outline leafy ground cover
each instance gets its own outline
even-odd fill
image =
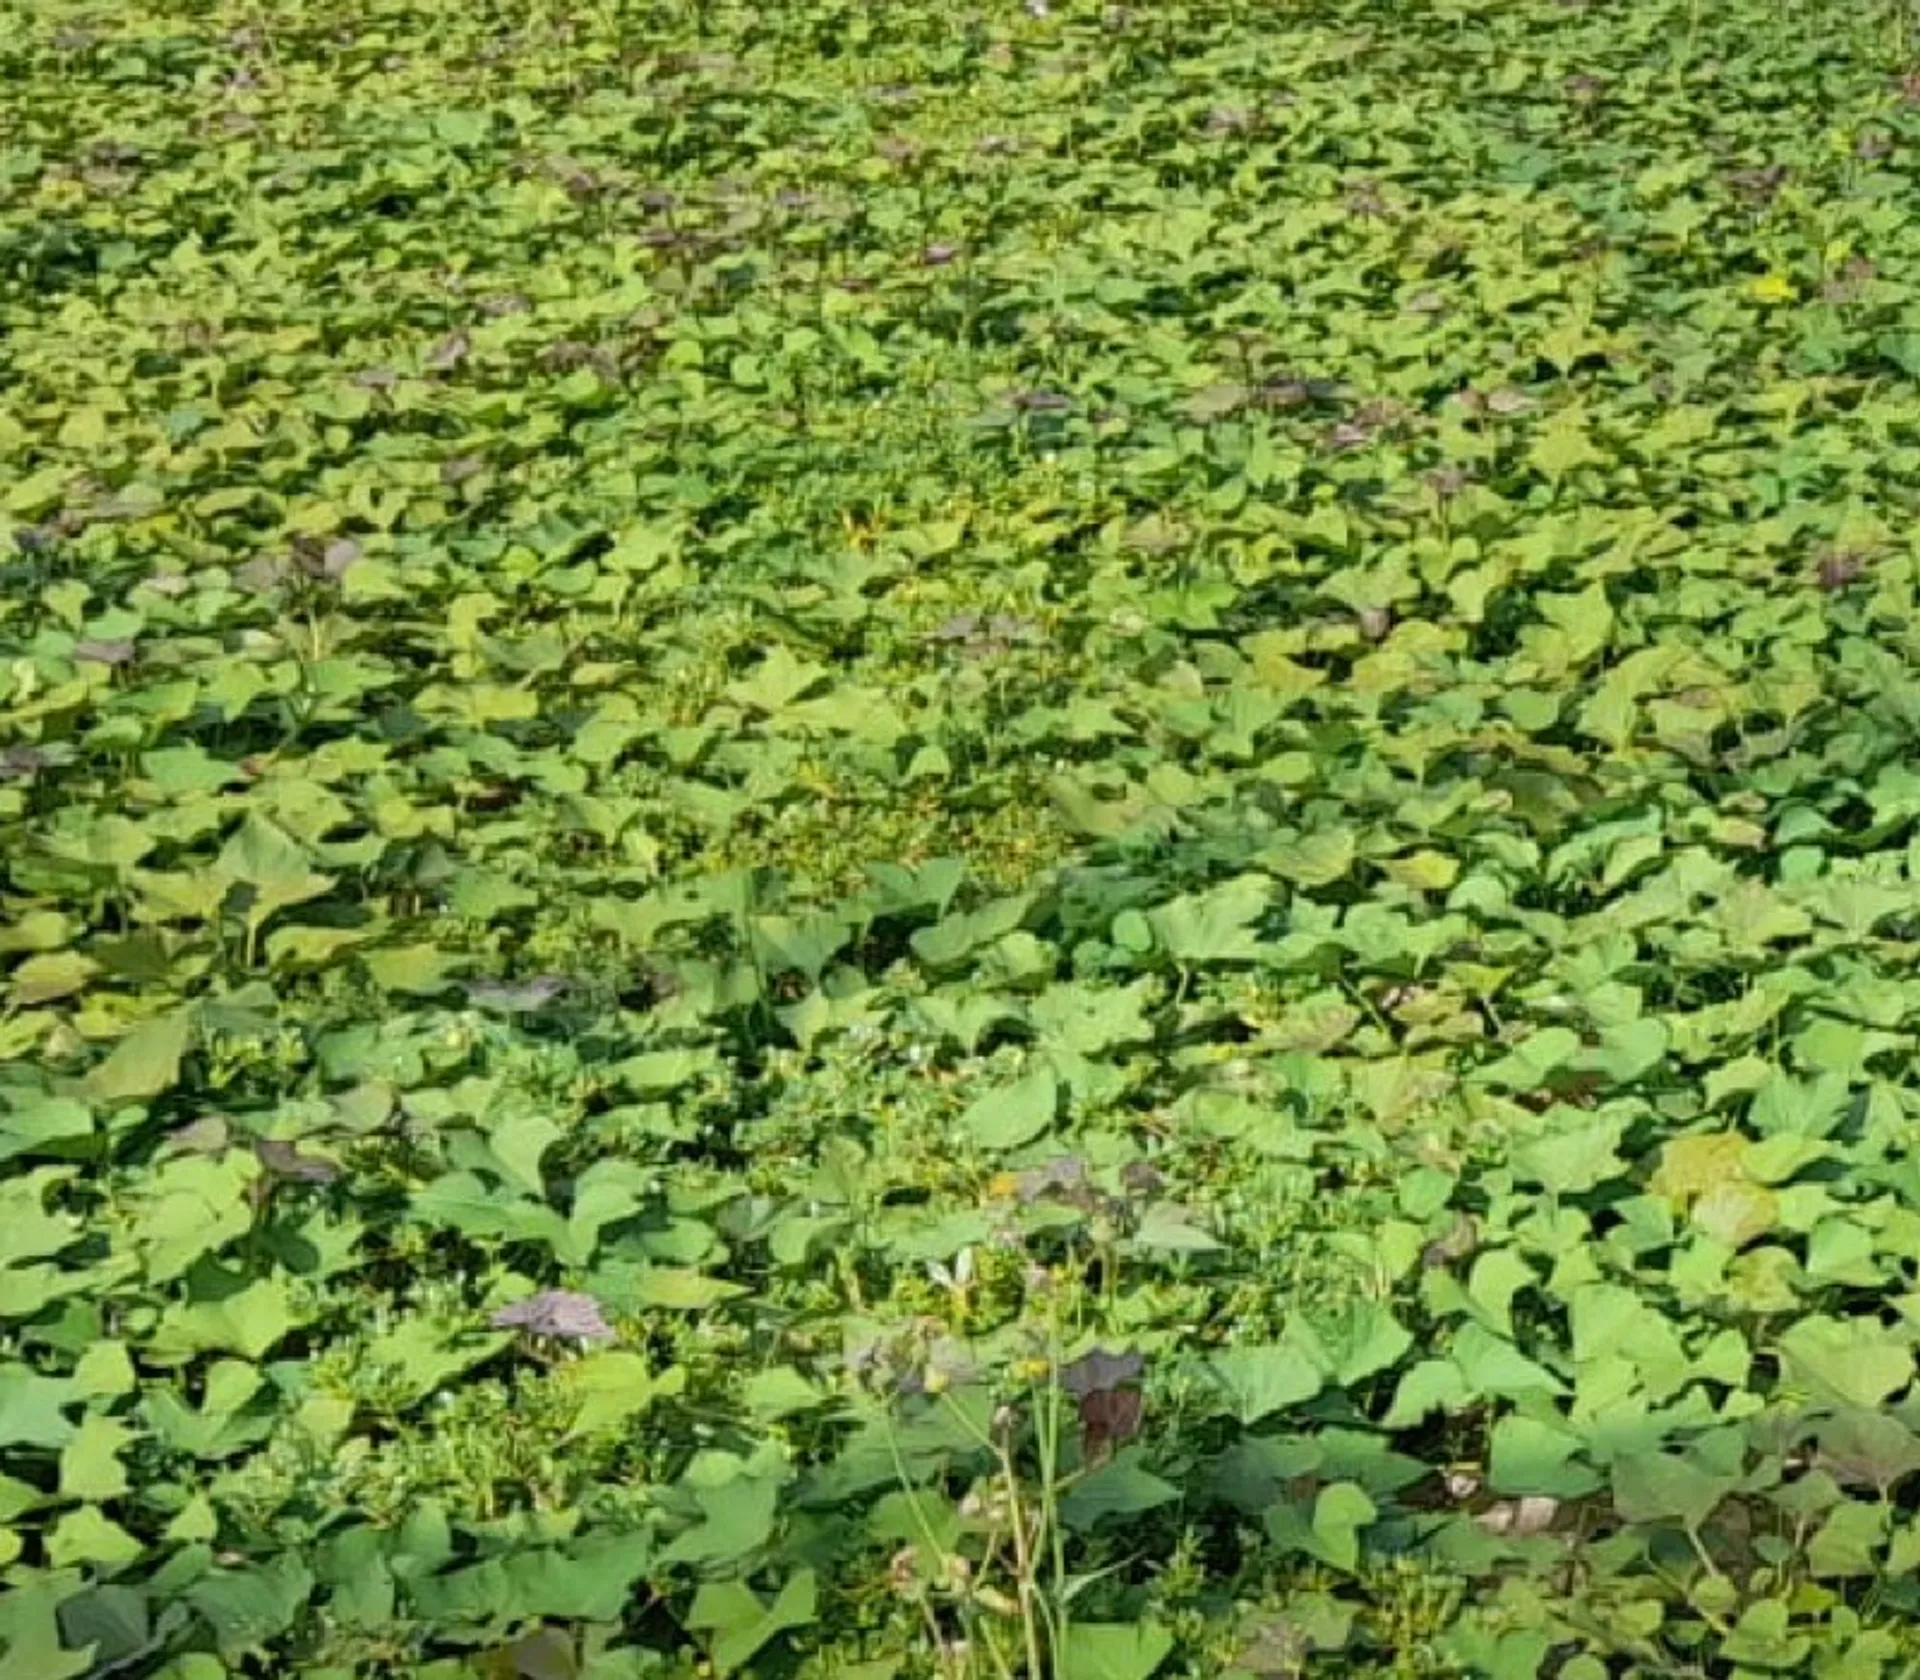
[[[40,1],[0,6],[0,1677],[90,1675],[1270,1677],[1320,1673],[1900,1676],[1920,1662],[1920,1103],[1918,578],[1920,51],[1894,8],[1666,0],[955,5]]]

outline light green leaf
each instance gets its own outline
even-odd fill
[[[1544,1117],[1553,1124],[1514,1149],[1514,1169],[1526,1181],[1537,1182],[1558,1196],[1580,1195],[1606,1181],[1627,1173],[1627,1163],[1616,1153],[1627,1122],[1619,1117],[1577,1121],[1578,1110],[1556,1106]]]
[[[104,1501],[116,1499],[128,1492],[130,1484],[125,1466],[120,1461],[119,1454],[135,1437],[135,1432],[120,1420],[95,1414],[83,1418],[73,1436],[61,1450],[59,1461],[59,1496],[82,1501]]]
[[[742,1285],[711,1277],[691,1269],[660,1266],[651,1266],[639,1273],[625,1294],[635,1307],[657,1307],[679,1311],[700,1312],[747,1292]]]
[[[543,1115],[527,1112],[509,1116],[493,1126],[487,1134],[489,1150],[503,1169],[509,1183],[537,1198],[545,1197],[545,1185],[540,1163],[546,1151],[564,1135],[561,1128]]]
[[[250,1360],[259,1360],[297,1324],[287,1284],[279,1277],[260,1277],[242,1289],[217,1300],[177,1306],[165,1313],[149,1344],[149,1357],[162,1364],[183,1363],[204,1352],[231,1352]]]
[[[1521,1091],[1532,1091],[1542,1086],[1551,1074],[1579,1052],[1581,1042],[1578,1034],[1565,1027],[1549,1026],[1537,1030],[1504,1057],[1480,1069],[1474,1077],[1480,1082],[1499,1088]]]
[[[1171,1633],[1154,1621],[1131,1623],[1071,1623],[1067,1628],[1060,1655],[1060,1680],[1146,1680],[1163,1664],[1174,1647]]]
[[[82,1398],[70,1379],[43,1376],[22,1363],[11,1361],[0,1365],[0,1448],[13,1445],[58,1449],[63,1448],[75,1435],[75,1426],[64,1414],[63,1407]]]
[[[644,1356],[627,1350],[607,1350],[590,1354],[565,1370],[565,1387],[579,1403],[567,1435],[574,1437],[588,1436],[616,1428],[646,1409],[660,1393],[677,1391],[683,1382],[657,1382]],[[671,1373],[684,1379],[678,1366]]]
[[[1223,1246],[1215,1237],[1192,1222],[1183,1209],[1172,1203],[1157,1202],[1144,1209],[1130,1239],[1130,1246],[1138,1250],[1183,1253],[1199,1253],[1219,1250]]]
[[[960,1118],[961,1130],[983,1149],[996,1152],[1014,1149],[1033,1140],[1053,1124],[1058,1104],[1058,1087],[1054,1073],[1041,1067],[974,1100]]]
[[[1417,1427],[1435,1411],[1451,1415],[1465,1410],[1483,1396],[1468,1381],[1458,1366],[1452,1360],[1424,1360],[1413,1366],[1401,1379],[1392,1404],[1383,1421],[1384,1427],[1398,1431]]]
[[[1564,1392],[1564,1385],[1543,1367],[1527,1357],[1510,1342],[1493,1334],[1477,1323],[1467,1323],[1455,1338],[1450,1354],[1466,1382],[1476,1393],[1517,1399],[1530,1394],[1558,1394]]]
[[[1253,930],[1274,902],[1274,884],[1264,875],[1246,873],[1203,894],[1181,896],[1148,913],[1147,919],[1157,943],[1175,962],[1186,965],[1247,961],[1258,957],[1263,947]]]
[[[1299,887],[1311,888],[1327,886],[1344,877],[1352,867],[1356,855],[1357,841],[1352,829],[1331,828],[1313,832],[1285,845],[1269,848],[1260,855],[1260,861],[1275,874]]]
[[[85,1082],[85,1094],[91,1101],[103,1104],[142,1100],[161,1094],[174,1086],[179,1079],[180,1065],[190,1043],[195,1013],[190,1007],[182,1007],[151,1017],[135,1026],[89,1074]]]
[[[1786,1378],[1813,1396],[1857,1407],[1875,1409],[1912,1382],[1916,1371],[1913,1350],[1873,1320],[1809,1317],[1792,1324],[1778,1340],[1778,1351]]]
[[[57,1569],[88,1563],[110,1573],[140,1559],[145,1549],[139,1540],[108,1518],[95,1505],[84,1505],[63,1515],[46,1538],[48,1561]]]
[[[1206,1368],[1226,1394],[1233,1414],[1242,1425],[1249,1426],[1272,1413],[1307,1402],[1317,1396],[1324,1384],[1323,1371],[1307,1353],[1291,1343],[1262,1346],[1237,1345],[1210,1356]]]

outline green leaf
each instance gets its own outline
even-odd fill
[[[770,1476],[742,1473],[716,1485],[693,1488],[691,1496],[701,1515],[697,1524],[676,1538],[661,1556],[663,1565],[685,1565],[704,1568],[725,1564],[736,1564],[765,1545],[773,1531],[780,1483]]]
[[[1579,1035],[1565,1027],[1551,1026],[1537,1030],[1504,1057],[1480,1069],[1475,1076],[1478,1081],[1498,1088],[1532,1092],[1544,1085],[1553,1072],[1579,1053],[1581,1043]]]
[[[134,1431],[117,1419],[95,1414],[85,1417],[61,1451],[59,1463],[59,1490],[61,1497],[84,1501],[106,1501],[120,1498],[129,1491],[128,1474],[118,1455],[134,1438]]]
[[[657,1307],[676,1311],[703,1312],[722,1302],[747,1293],[743,1285],[708,1276],[692,1269],[650,1265],[638,1273],[624,1292],[627,1300],[635,1307]]]
[[[184,1597],[207,1623],[222,1654],[230,1657],[261,1649],[292,1626],[313,1591],[314,1578],[297,1556],[283,1555],[259,1567],[211,1572],[189,1587]]]
[[[172,1160],[148,1175],[132,1205],[134,1239],[141,1248],[149,1280],[162,1283],[178,1276],[203,1255],[214,1252],[251,1228],[255,1216],[248,1191],[261,1172],[255,1159],[237,1151],[215,1158],[195,1156]]]
[[[1358,1532],[1377,1518],[1378,1510],[1362,1488],[1351,1482],[1336,1482],[1320,1490],[1315,1500],[1312,1523],[1316,1554],[1336,1568],[1350,1571],[1357,1567],[1359,1556]]]
[[[749,677],[728,684],[727,695],[742,706],[765,713],[777,713],[820,684],[829,674],[825,667],[798,659],[784,643],[775,643]]]
[[[463,1322],[412,1314],[362,1344],[359,1361],[365,1369],[379,1374],[382,1386],[404,1405],[423,1399],[496,1354],[512,1340],[508,1333],[473,1334]]]
[[[1711,1133],[1678,1137],[1665,1144],[1648,1188],[1682,1208],[1713,1187],[1743,1175],[1748,1139],[1736,1133]]]
[[[9,1590],[0,1596],[0,1680],[70,1680],[94,1670],[93,1646],[69,1649],[63,1641],[59,1611],[83,1583],[79,1574],[60,1574],[9,1582]]]
[[[1799,1670],[1813,1646],[1810,1637],[1790,1633],[1791,1611],[1785,1600],[1769,1599],[1750,1604],[1721,1643],[1721,1652],[1727,1661],[1762,1670]]]
[[[452,972],[457,965],[452,956],[431,945],[413,944],[357,952],[358,958],[375,985],[383,990],[429,996],[443,993],[453,986]]]
[[[80,1142],[93,1137],[94,1115],[86,1103],[70,1098],[21,1095],[0,1099],[8,1104],[0,1113],[0,1163],[20,1156],[53,1151],[52,1147]],[[5,1239],[0,1237],[0,1252],[5,1252]]]
[[[617,1428],[646,1409],[660,1393],[675,1391],[680,1384],[658,1384],[643,1355],[625,1350],[598,1351],[570,1365],[564,1373],[567,1391],[577,1399],[578,1406],[567,1434],[571,1437],[589,1436]]]
[[[544,1115],[528,1112],[506,1117],[487,1132],[489,1150],[503,1169],[507,1182],[537,1198],[545,1197],[545,1183],[540,1163],[547,1150],[564,1135],[562,1129]]]
[[[1816,1578],[1868,1577],[1880,1573],[1880,1551],[1890,1537],[1891,1513],[1885,1504],[1848,1500],[1833,1508],[1807,1548],[1808,1567]]]
[[[1156,1202],[1144,1209],[1129,1240],[1129,1246],[1138,1250],[1183,1253],[1200,1253],[1220,1250],[1222,1245],[1214,1236],[1193,1223],[1184,1210],[1172,1203]]]
[[[204,1352],[229,1352],[257,1361],[293,1329],[298,1321],[292,1308],[289,1287],[280,1277],[263,1277],[216,1300],[177,1306],[168,1311],[155,1331],[147,1353],[158,1363],[183,1363]]]
[[[1539,1281],[1531,1268],[1512,1247],[1485,1250],[1475,1259],[1467,1282],[1466,1293],[1471,1303],[1478,1308],[1488,1326],[1510,1341],[1514,1332],[1511,1303],[1520,1291],[1534,1287]]]
[[[75,1427],[64,1415],[63,1408],[81,1398],[70,1379],[43,1376],[23,1364],[11,1361],[0,1365],[0,1447],[18,1445],[56,1449],[64,1448],[75,1434]]]
[[[311,870],[306,852],[290,835],[258,814],[250,814],[216,860],[215,873],[253,889],[245,914],[250,925],[258,926],[277,910],[323,895],[333,887],[334,879]]]
[[[1577,1110],[1557,1107],[1549,1111],[1549,1117],[1563,1123],[1524,1142],[1514,1152],[1514,1166],[1522,1181],[1538,1183],[1558,1196],[1580,1195],[1627,1172],[1627,1163],[1616,1153],[1627,1123],[1623,1118],[1603,1118],[1582,1123],[1576,1120]]]
[[[1692,1223],[1728,1249],[1737,1250],[1773,1229],[1779,1218],[1779,1201],[1774,1192],[1762,1186],[1737,1180],[1724,1180],[1706,1189],[1694,1202],[1689,1215]]]
[[[1550,478],[1559,479],[1581,467],[1606,464],[1606,457],[1590,440],[1580,411],[1575,408],[1565,410],[1548,420],[1540,429],[1529,451],[1528,459],[1537,470]]]
[[[1274,1542],[1285,1549],[1301,1551],[1339,1570],[1350,1573],[1359,1567],[1359,1532],[1378,1517],[1378,1509],[1362,1487],[1351,1481],[1336,1481],[1318,1490],[1310,1515],[1294,1505],[1278,1505],[1267,1514],[1266,1527]]]
[[[1476,1394],[1518,1399],[1531,1394],[1558,1394],[1564,1392],[1564,1385],[1543,1367],[1523,1354],[1516,1346],[1473,1322],[1464,1325],[1452,1344],[1451,1357],[1467,1384]]]
[[[1915,1372],[1913,1349],[1871,1320],[1807,1317],[1788,1327],[1776,1344],[1785,1376],[1808,1394],[1850,1406],[1874,1410],[1912,1382]]]
[[[1398,1364],[1413,1344],[1413,1338],[1388,1306],[1378,1301],[1357,1301],[1336,1312],[1297,1316],[1289,1326],[1288,1341],[1298,1345],[1340,1386],[1347,1389]]]
[[[1130,1449],[1076,1481],[1060,1502],[1061,1517],[1071,1528],[1088,1529],[1107,1517],[1133,1515],[1179,1500],[1182,1491],[1176,1486],[1150,1473],[1140,1465],[1138,1453]]]
[[[811,1624],[817,1615],[817,1589],[813,1570],[801,1568],[789,1578],[772,1604],[765,1604],[746,1585],[736,1582],[707,1583],[700,1588],[687,1614],[687,1625],[712,1634],[711,1655],[716,1670],[724,1675],[738,1669],[780,1632]]]
[[[1312,888],[1328,886],[1346,876],[1356,858],[1357,840],[1353,831],[1345,827],[1315,831],[1285,845],[1269,848],[1260,854],[1260,861],[1275,874],[1299,887]]]
[[[1573,1461],[1583,1445],[1578,1436],[1530,1418],[1511,1414],[1498,1420],[1492,1432],[1487,1481],[1493,1492],[1516,1497],[1542,1497],[1569,1500],[1585,1496],[1600,1485],[1600,1477],[1590,1469]]]
[[[67,997],[83,990],[100,971],[100,964],[75,951],[61,951],[29,957],[12,971],[9,1000],[15,1008],[28,1008]]]
[[[1148,977],[1122,988],[1059,984],[1048,986],[1028,1007],[1028,1017],[1044,1045],[1062,1047],[1082,1056],[1097,1056],[1119,1045],[1151,1042],[1155,1032],[1145,1012],[1156,990],[1156,982]]]
[[[1401,1379],[1391,1406],[1383,1420],[1384,1427],[1397,1431],[1418,1427],[1435,1411],[1450,1415],[1464,1411],[1484,1396],[1484,1391],[1475,1388],[1452,1360],[1424,1360],[1413,1366]]]
[[[132,1392],[136,1385],[136,1374],[125,1344],[101,1339],[91,1344],[75,1363],[72,1379],[76,1392],[88,1398],[115,1397]]]
[[[1249,1426],[1272,1413],[1307,1402],[1318,1395],[1325,1381],[1322,1369],[1307,1353],[1291,1343],[1262,1346],[1237,1345],[1210,1356],[1206,1369],[1225,1392],[1232,1414],[1244,1426]]]
[[[1684,1456],[1669,1452],[1628,1452],[1616,1458],[1611,1468],[1613,1498],[1622,1518],[1639,1524],[1674,1520],[1687,1530],[1699,1530],[1723,1499],[1739,1487],[1740,1477],[1715,1474],[1700,1467]]]
[[[1258,958],[1263,948],[1254,930],[1275,901],[1272,880],[1259,874],[1244,874],[1203,894],[1179,896],[1146,916],[1158,946],[1178,964],[1191,965],[1247,961]]]
[[[89,1101],[104,1104],[143,1100],[166,1092],[179,1081],[180,1065],[190,1043],[195,1016],[191,1007],[181,1007],[147,1019],[134,1027],[88,1075],[83,1088]]]
[[[60,1604],[59,1619],[64,1639],[77,1648],[92,1647],[96,1665],[122,1664],[137,1659],[145,1652],[152,1640],[152,1623],[145,1594],[130,1586],[103,1583]]]
[[[83,1505],[63,1515],[46,1538],[47,1559],[56,1570],[86,1563],[111,1573],[135,1563],[146,1550],[139,1540],[104,1515],[95,1505]]]
[[[1010,1151],[1033,1140],[1053,1125],[1058,1103],[1058,1087],[1054,1073],[1041,1067],[974,1100],[960,1118],[961,1129],[979,1147],[994,1152]]]
[[[1837,1479],[1847,1483],[1870,1485],[1884,1495],[1900,1482],[1920,1471],[1920,1438],[1900,1420],[1878,1411],[1862,1408],[1847,1408],[1822,1421],[1817,1432],[1821,1459]]]
[[[1173,1635],[1156,1622],[1144,1621],[1135,1623],[1097,1623],[1073,1622],[1068,1625],[1059,1655],[1060,1680],[1145,1680],[1159,1669],[1173,1650]]]

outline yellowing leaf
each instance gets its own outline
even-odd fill
[[[9,1000],[16,1006],[27,1007],[60,999],[82,990],[99,970],[99,964],[76,952],[58,951],[31,956],[13,971]]]
[[[1436,851],[1422,850],[1403,857],[1384,861],[1380,867],[1396,884],[1420,891],[1443,891],[1453,885],[1459,874],[1458,859]]]
[[[1770,1189],[1735,1179],[1727,1179],[1710,1186],[1695,1200],[1691,1212],[1692,1224],[1729,1248],[1738,1249],[1772,1229],[1778,1218],[1778,1198]]]
[[[1649,1183],[1650,1189],[1683,1210],[1711,1188],[1740,1176],[1748,1140],[1735,1132],[1689,1136],[1674,1140],[1664,1146],[1658,1166]]]

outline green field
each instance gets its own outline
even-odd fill
[[[0,1677],[982,1680],[1288,1680],[1307,1675],[1894,1679],[1920,1675],[1920,16],[1903,0],[761,0],[0,0]]]

